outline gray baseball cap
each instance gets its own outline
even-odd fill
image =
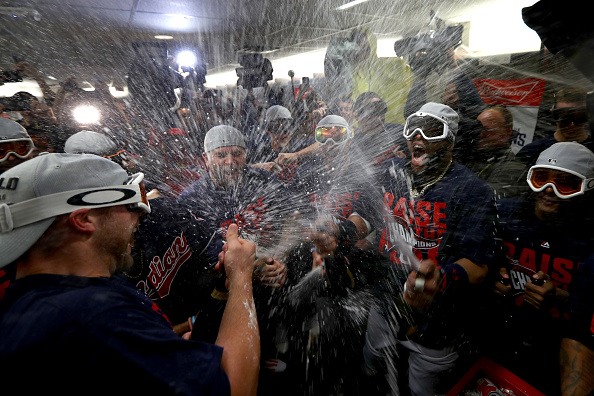
[[[291,114],[289,110],[287,108],[280,105],[272,105],[266,112],[266,116],[265,118],[266,122],[275,121],[273,120],[282,119],[293,119]]]
[[[84,208],[95,208],[140,203],[142,193],[138,184],[142,179],[141,175],[137,183],[131,184],[127,172],[114,162],[92,154],[84,154],[45,153],[3,172],[2,177],[5,188],[0,196],[0,268],[16,260],[32,247],[53,222],[56,216]]]
[[[594,153],[590,150],[581,144],[576,142],[559,142],[554,144],[546,150],[542,151],[533,167],[542,167],[560,170],[566,170],[577,173],[588,179],[594,178]]]
[[[220,125],[212,128],[207,132],[204,141],[204,151],[209,152],[221,147],[236,146],[246,149],[246,144],[244,138],[239,130],[231,126],[224,125]]]
[[[31,139],[27,132],[25,128],[15,121],[6,118],[0,117],[0,142],[7,140],[12,140]]]
[[[118,147],[113,140],[104,134],[91,131],[81,131],[72,135],[66,140],[64,149],[65,153],[76,154],[93,154],[101,156],[108,156],[114,154],[118,151]]]

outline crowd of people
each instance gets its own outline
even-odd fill
[[[184,96],[167,118],[151,117],[150,109],[113,99],[103,83],[92,92],[82,91],[71,78],[54,93],[30,64],[20,63],[15,68],[37,80],[45,96],[42,100],[24,92],[0,102],[0,372],[20,394],[46,389],[97,394],[115,389],[168,394],[350,395],[369,394],[445,395],[481,356],[489,357],[547,395],[585,395],[594,390],[594,271],[593,230],[594,157],[584,87],[567,86],[557,91],[553,111],[555,134],[536,140],[516,153],[511,148],[513,116],[505,106],[485,106],[470,79],[454,67],[439,98],[431,97],[424,76],[415,75],[400,57],[388,65],[373,55],[374,41],[362,30],[355,38],[364,42],[350,95],[325,98],[311,90],[298,92],[285,104],[276,97],[254,113],[228,111],[229,104],[212,91],[201,90],[194,96]],[[70,114],[79,103],[94,103],[103,110],[103,121],[98,128],[79,124]]]

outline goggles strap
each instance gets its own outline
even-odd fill
[[[105,187],[82,189],[63,192],[44,196],[11,205],[4,204],[0,206],[0,229],[4,232],[63,214],[70,213],[79,209],[88,209],[108,207],[121,205],[142,203],[140,186],[136,184]],[[92,200],[86,201],[83,199],[92,194]]]
[[[9,232],[13,230],[14,226],[12,215],[10,209],[8,205],[4,203],[4,204],[0,205],[0,232],[3,233]]]

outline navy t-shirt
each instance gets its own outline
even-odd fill
[[[526,204],[523,198],[500,199],[498,207],[500,235],[503,245],[505,257],[505,265],[510,276],[511,294],[517,306],[522,306],[524,291],[527,282],[539,271],[549,275],[557,288],[570,292],[575,281],[579,265],[589,254],[592,250],[590,243],[591,239],[580,230],[568,228],[562,229],[544,223],[538,219],[534,213],[534,204]],[[553,307],[550,312],[553,317],[567,318],[567,307]]]
[[[233,223],[238,225],[240,238],[246,239],[256,243],[258,254],[272,253],[277,246],[282,234],[286,215],[293,210],[292,197],[282,183],[267,171],[247,166],[244,172],[243,180],[239,186],[231,189],[226,189],[216,186],[210,177],[205,177],[199,180],[185,190],[178,198],[178,203],[189,210],[201,229],[205,231],[209,241],[202,254],[206,259],[208,265],[214,266],[218,260],[218,254],[222,249],[228,226]]]
[[[364,191],[369,197],[376,188],[374,167],[366,162],[361,160],[362,154],[355,145],[351,145],[349,149],[342,153],[330,165],[326,165],[322,156],[313,159],[298,169],[298,183],[295,187],[309,207],[304,212],[309,211],[311,220],[315,220],[315,216],[331,216],[341,221],[346,220],[353,212],[356,203]]]
[[[184,340],[173,332],[170,324],[155,305],[142,292],[119,277],[96,278],[43,274],[27,276],[12,283],[7,292],[0,318],[0,371],[7,380],[2,385],[7,394],[22,394],[45,393],[52,390],[64,395],[120,393],[139,394],[230,394],[230,385],[226,374],[221,367],[222,348],[214,345]]]
[[[413,199],[406,178],[408,170],[403,159],[393,159],[384,163],[377,176],[383,193],[383,199],[369,199],[362,195],[355,206],[355,211],[371,223],[377,230],[376,240],[379,253],[395,263],[396,275],[399,279],[391,280],[394,290],[388,289],[384,308],[386,316],[393,306],[388,300],[402,293],[398,286],[405,279],[412,268],[404,265],[410,262],[399,248],[411,248],[417,259],[432,259],[442,268],[464,257],[477,264],[492,265],[495,253],[494,223],[496,214],[492,190],[466,167],[453,163],[441,180],[429,188],[419,198]],[[474,337],[475,322],[483,295],[481,287],[465,283],[449,282],[443,293],[439,293],[429,308],[414,320],[418,330],[408,337],[426,347],[436,349],[461,344],[462,339],[470,339]]]
[[[394,239],[398,239],[413,247],[413,251],[418,259],[431,259],[443,267],[465,257],[477,264],[489,264],[493,262],[495,251],[494,233],[495,209],[493,193],[491,189],[467,168],[458,164],[452,164],[441,180],[426,190],[423,195],[413,200],[406,177],[405,161],[401,159],[392,159],[384,164],[377,176],[383,191],[383,202],[374,202],[362,196],[355,207],[355,211],[378,228],[378,246],[379,252],[388,255],[393,262],[400,264],[403,259],[397,249]]]
[[[200,302],[204,295],[210,295],[212,289],[213,269],[204,265],[200,253],[208,243],[208,236],[191,214],[173,198],[165,196],[150,200],[152,212],[140,218],[138,230],[135,234],[135,245],[133,250],[134,266],[121,274],[129,281],[140,289],[162,309],[174,325],[184,322],[187,318],[196,314]]]

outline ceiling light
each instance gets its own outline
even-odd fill
[[[177,64],[181,66],[193,66],[195,65],[197,60],[196,55],[191,51],[187,51],[187,50],[181,52],[177,54],[176,59]]]
[[[350,2],[336,8],[338,10],[344,10],[350,8],[354,6],[362,3],[367,1],[369,0],[355,0]]]
[[[98,122],[100,118],[100,112],[96,107],[87,105],[77,106],[73,111],[73,117],[79,124],[84,125],[93,124]]]
[[[174,38],[173,36],[167,35],[155,35],[154,37],[155,39],[166,40],[170,40]]]

